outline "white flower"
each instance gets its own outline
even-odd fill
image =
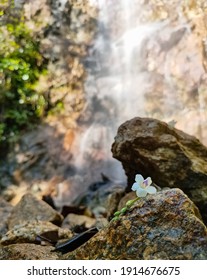
[[[135,177],[135,181],[136,181],[133,185],[131,189],[134,191],[136,191],[137,196],[140,197],[145,197],[148,193],[151,194],[155,194],[157,191],[155,187],[151,186],[152,182],[151,177],[144,179],[142,175],[138,174]]]

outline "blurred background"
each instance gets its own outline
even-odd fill
[[[207,77],[206,73],[207,61],[207,1],[163,0],[132,0],[128,1],[96,0],[0,0],[0,190],[2,195],[13,204],[17,203],[23,194],[29,190],[38,196],[51,195],[57,207],[74,204],[80,196],[86,193],[89,187],[95,184],[103,184],[108,181],[126,187],[126,179],[120,163],[112,158],[111,147],[119,125],[135,116],[155,118],[164,121],[177,128],[197,137],[203,144],[207,146]]]

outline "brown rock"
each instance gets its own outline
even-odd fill
[[[56,260],[59,258],[59,254],[56,252],[51,252],[54,248],[51,246],[45,246],[37,245],[29,243],[30,244],[25,243],[23,244],[14,244],[2,247],[0,247],[0,260]]]
[[[177,187],[183,190],[193,201],[199,208],[205,222],[207,221],[207,148],[202,145],[198,139],[170,126],[165,123],[155,119],[147,118],[135,118],[126,122],[119,127],[118,132],[112,147],[113,157],[121,161],[126,173],[128,177],[128,190],[130,189],[134,181],[135,176],[137,173],[141,174],[145,177],[150,176],[154,182],[161,187]]]
[[[41,221],[48,221],[54,224],[59,225],[62,223],[63,217],[56,211],[46,203],[44,201],[40,200],[39,200],[31,194],[27,192],[22,198],[18,204],[13,208],[11,215],[8,220],[8,225],[9,229],[13,228],[15,225],[19,225],[25,222],[29,222],[34,220]]]
[[[99,232],[86,243],[71,253],[66,254],[64,259],[124,259],[131,260],[135,259],[140,260],[150,260],[162,259],[179,260],[183,259],[190,260],[207,259],[207,230],[205,226],[198,217],[199,216],[197,207],[194,204],[180,189],[170,189],[158,193],[154,196],[150,195],[137,201],[135,205],[123,216],[117,221],[110,222],[109,226]]]
[[[49,222],[43,221],[34,221],[30,222],[26,222],[15,226],[4,235],[2,237],[0,244],[3,245],[7,245],[17,243],[38,243],[37,236],[45,236],[50,234],[52,236],[56,236],[56,241],[60,240],[61,239],[67,239],[72,237],[73,235],[71,231],[66,229],[63,229]]]

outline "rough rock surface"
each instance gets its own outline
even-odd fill
[[[83,89],[85,77],[85,72],[83,58],[87,55],[88,49],[95,32],[96,26],[96,16],[97,12],[95,7],[89,4],[89,1],[81,1],[67,0],[63,1],[59,0],[54,1],[40,0],[27,1],[23,0],[24,4],[22,8],[24,11],[26,23],[33,33],[36,38],[40,43],[41,47],[41,51],[45,57],[49,60],[48,67],[48,75],[47,79],[43,78],[39,86],[42,90],[46,90],[52,104],[57,104],[59,101],[63,103],[66,110],[62,116],[62,121],[69,124],[72,115],[78,115],[78,111],[83,107]],[[54,122],[58,123],[58,119],[52,118]],[[60,127],[60,123],[57,125]]]
[[[45,246],[37,245],[29,243],[27,243],[22,244],[12,244],[7,246],[1,247],[0,248],[0,260],[56,260],[60,258],[60,254],[57,253],[59,252],[53,252],[51,251],[55,248],[51,246]]]
[[[3,235],[1,240],[0,243],[2,245],[7,245],[17,243],[38,243],[37,236],[41,236],[50,235],[48,234],[55,236],[57,240],[64,239],[68,239],[72,237],[73,235],[71,231],[67,229],[63,229],[49,222],[43,221],[30,221],[32,222],[28,222],[20,224],[15,226],[4,235]]]
[[[159,259],[182,260],[180,259],[190,260],[207,259],[207,230],[205,226],[199,218],[199,213],[197,208],[191,200],[179,189],[172,189],[159,192],[155,196],[149,195],[145,198],[141,199],[123,216],[117,221],[111,222],[108,227],[104,228],[86,243],[71,253],[66,254],[64,259],[121,259],[154,260]]]
[[[19,225],[25,222],[30,222],[33,220],[44,221],[48,221],[54,224],[59,225],[62,223],[63,217],[56,211],[46,203],[43,201],[39,200],[31,194],[27,192],[22,198],[18,204],[14,207],[8,220],[8,228],[10,229],[14,227],[15,225]]]
[[[126,122],[120,126],[114,142],[112,148],[113,157],[121,161],[124,169],[128,178],[129,190],[134,182],[135,174],[140,173],[145,177],[150,176],[155,184],[161,187],[177,187],[183,190],[193,201],[199,208],[205,222],[207,222],[207,148],[201,144],[199,140],[194,137],[174,128],[167,124],[158,120],[149,118],[139,118],[137,117]]]

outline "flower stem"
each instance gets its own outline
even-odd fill
[[[121,216],[125,214],[131,207],[136,201],[140,199],[141,198],[137,197],[135,199],[127,201],[125,205],[125,207],[123,207],[120,211],[116,211],[114,214],[114,218],[112,218],[112,221],[118,220],[119,216]]]

